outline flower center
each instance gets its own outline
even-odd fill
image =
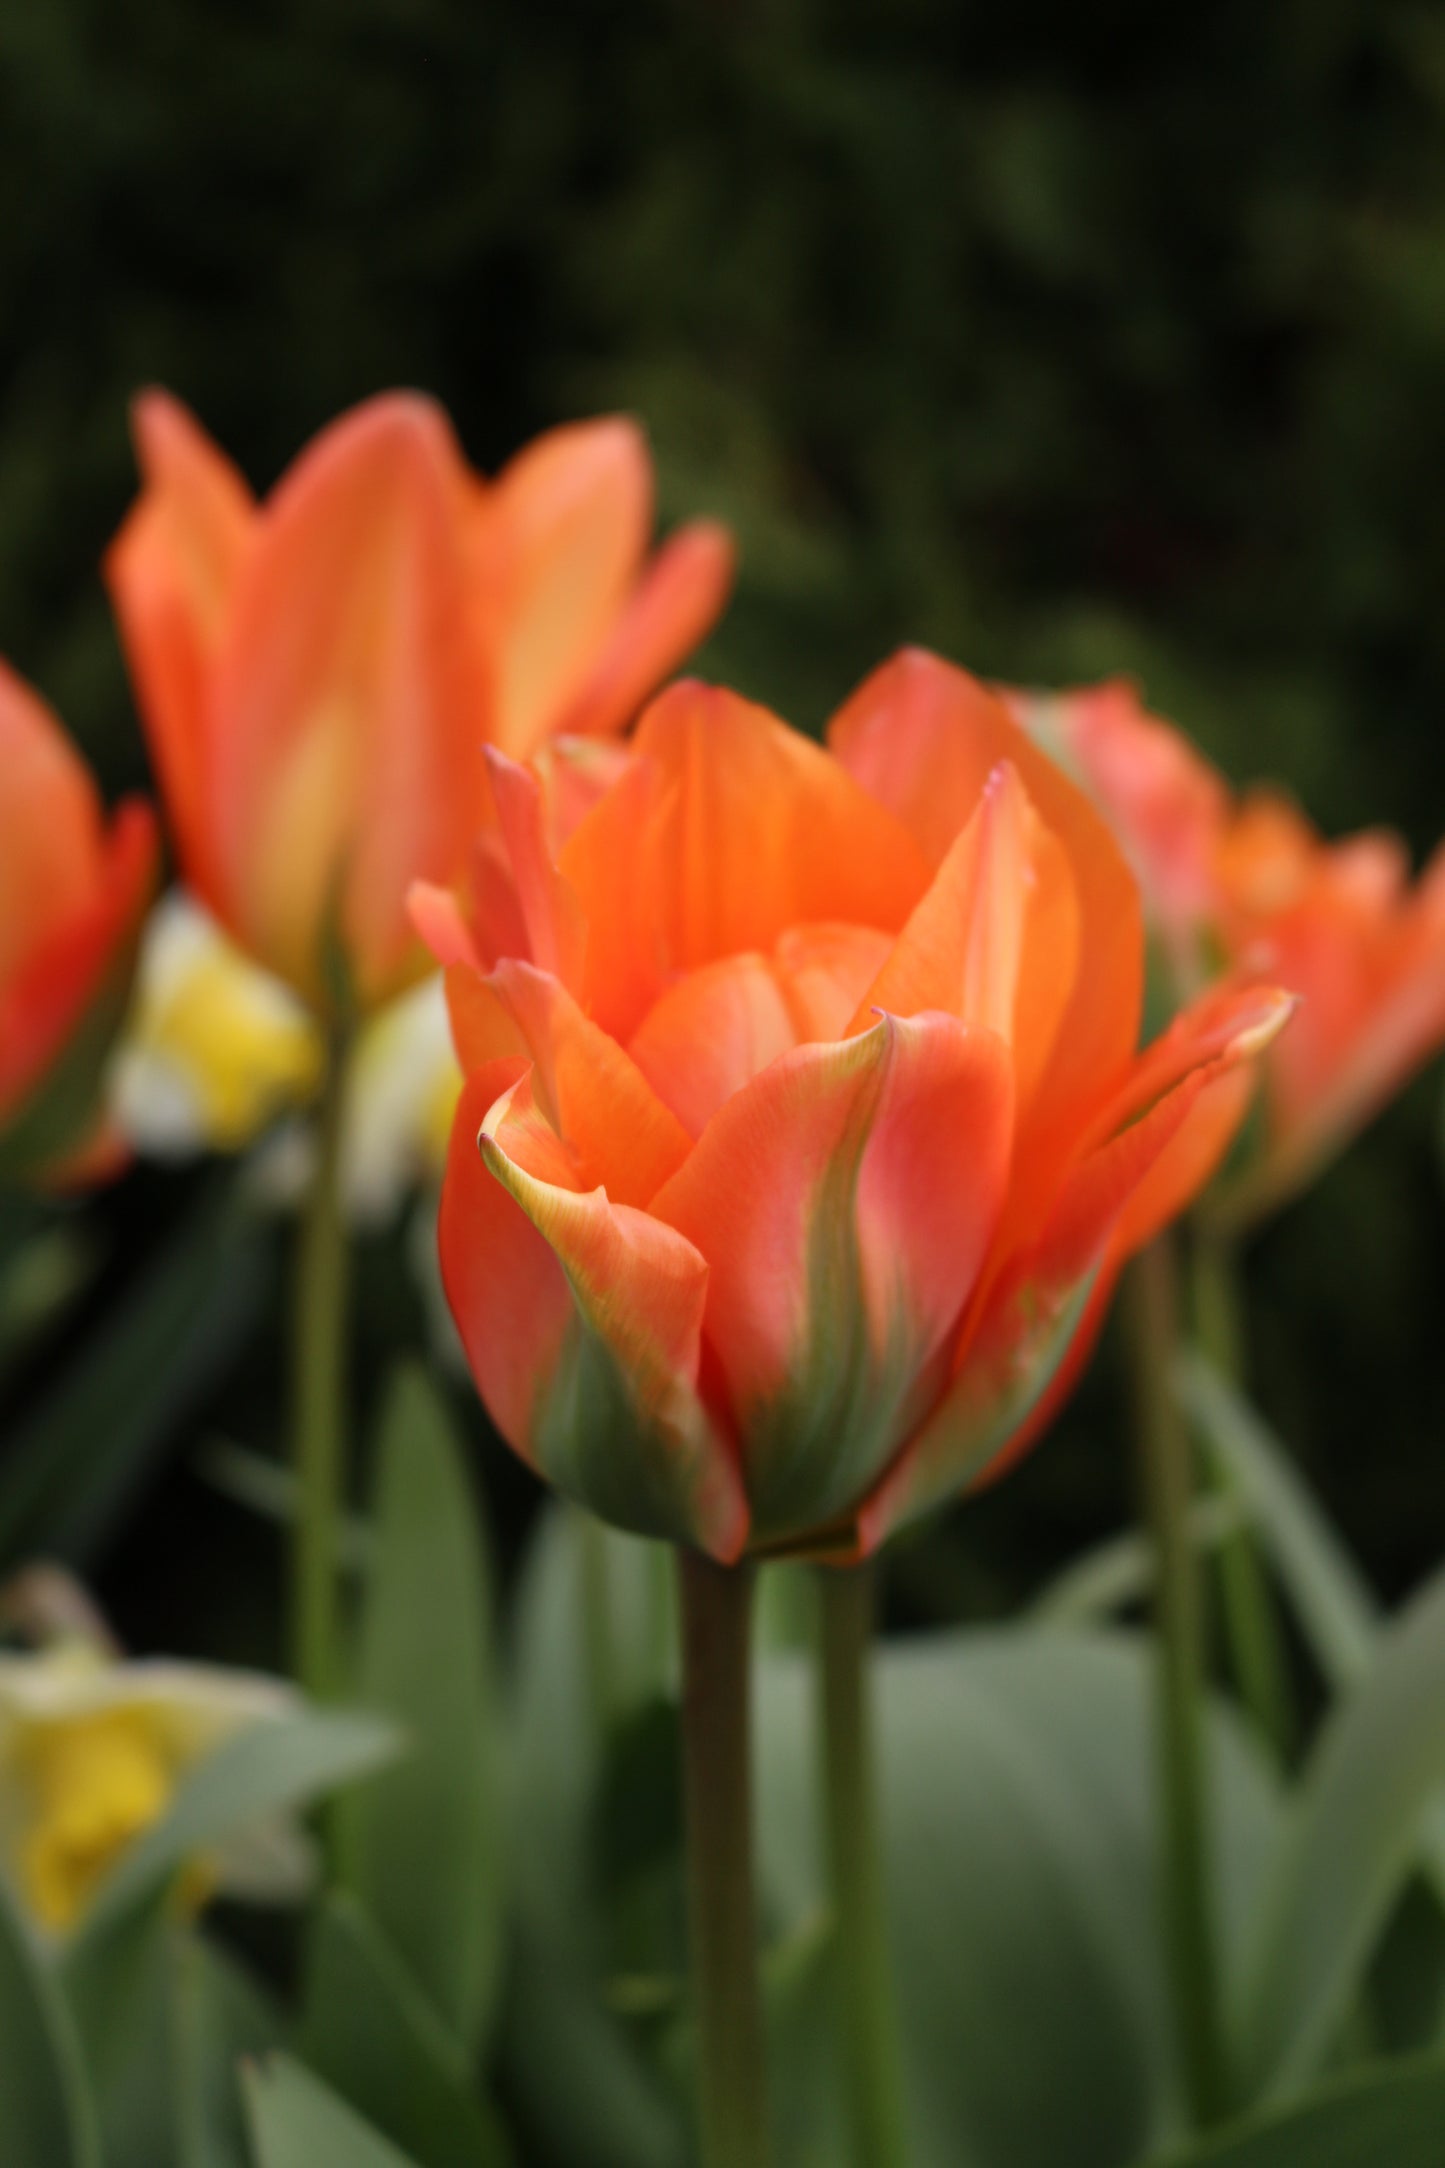
[[[26,1761],[37,1815],[23,1847],[22,1868],[28,1898],[45,1925],[60,1931],[72,1925],[121,1853],[163,1815],[173,1794],[173,1776],[144,1717],[136,1710],[114,1710],[95,1715],[36,1726],[26,1743]]]

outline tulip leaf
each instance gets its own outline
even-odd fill
[[[108,1934],[66,1949],[59,1973],[81,2044],[95,2100],[106,2168],[149,2168],[172,2159],[174,2105],[171,2081],[171,1951],[176,1930],[159,1893],[128,1912]]]
[[[1338,1691],[1368,1670],[1381,1610],[1360,1572],[1295,1469],[1288,1453],[1255,1412],[1205,1360],[1190,1354],[1180,1365],[1176,1382],[1186,1412],[1228,1474],[1271,1557],[1327,1682]]]
[[[278,2046],[285,2030],[281,2015],[239,1965],[202,1934],[184,1934],[174,1943],[172,1972],[175,2111],[179,2168],[251,2168],[243,2116],[240,2076],[241,2062]]]
[[[687,2168],[692,2156],[681,2115],[603,2001],[598,1980],[588,1972],[575,1946],[555,1940],[549,1930],[524,1923],[518,1938],[502,2020],[500,2043],[503,2064],[528,2121],[552,2157],[578,2168]]]
[[[359,2118],[334,2093],[290,2058],[279,2054],[247,2067],[244,2086],[248,2117],[258,2168],[417,2168],[417,2164]]]
[[[677,2099],[652,2069],[643,2044],[607,1994],[608,1948],[596,1875],[615,1865],[609,1829],[613,1745],[623,1762],[653,1735],[659,1701],[676,1697],[678,1671],[673,1563],[667,1547],[614,1531],[560,1502],[547,1509],[525,1566],[515,1608],[515,1813],[513,1879],[520,1919],[499,2042],[502,2063],[527,2122],[555,2156],[583,2168],[684,2168],[691,2150]]]
[[[74,2027],[62,1998],[5,1885],[0,1878],[0,2069],[0,2157],[8,2168],[99,2168],[100,2156],[95,2116]]]
[[[1315,2071],[1414,1862],[1433,1799],[1445,1782],[1445,1727],[1439,1719],[1445,1682],[1445,1575],[1437,1575],[1377,1639],[1375,1662],[1356,1690],[1337,1705],[1315,1747],[1273,1863],[1267,1907],[1233,2006],[1235,2063],[1245,2099],[1277,2094]]]
[[[235,1355],[258,1313],[265,1286],[265,1235],[228,1179],[209,1183],[181,1227],[65,1367],[59,1382],[9,1439],[0,1476],[0,1560],[39,1553],[74,1564],[84,1564],[161,1449],[172,1441],[201,1392]]]
[[[495,2001],[503,1942],[501,1775],[498,1702],[491,1655],[491,1581],[472,1487],[438,1392],[419,1371],[407,1369],[393,1383],[382,1424],[373,1552],[361,1627],[357,1698],[405,1726],[410,1751],[402,1761],[346,1804],[343,1823],[348,1881],[450,2028],[471,2049],[481,2040]]]
[[[312,1946],[302,2028],[305,2061],[379,2129],[411,2150],[430,2168],[503,2168],[510,2155],[503,2131],[468,2086],[468,2059],[408,1975],[400,1958],[350,1898],[331,1899],[318,1921]]]
[[[1439,2168],[1445,2124],[1445,2061],[1433,2056],[1380,2066],[1336,2082],[1290,2107],[1257,2114],[1235,2127],[1154,2161],[1150,2168]]]
[[[250,1724],[197,1764],[178,1790],[168,1813],[132,1847],[102,1886],[69,1954],[69,1965],[83,1964],[101,1942],[169,1881],[184,1863],[205,1856],[239,1831],[273,1817],[302,1810],[320,1798],[378,1770],[405,1747],[400,1733],[382,1719],[360,1714],[306,1711]]]
[[[1113,2168],[1164,2141],[1180,2119],[1180,2086],[1160,1955],[1153,1797],[1153,1652],[1146,1636],[1026,1630],[929,1636],[878,1651],[875,1698],[884,1862],[906,2066],[914,2168]],[[809,1921],[828,1900],[819,1858],[813,1684],[805,1663],[770,1661],[760,1677],[759,1824],[765,1909],[787,1929]],[[1271,1781],[1228,1711],[1217,1709],[1210,1732],[1221,1937],[1229,1945],[1241,1936],[1278,1831]]]

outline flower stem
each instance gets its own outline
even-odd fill
[[[1243,1523],[1225,1536],[1218,1553],[1219,1586],[1230,1660],[1241,1699],[1263,1740],[1282,1763],[1288,1758],[1295,1733],[1288,1670],[1270,1589],[1252,1530]],[[1193,1318],[1196,1337],[1207,1359],[1231,1385],[1242,1382],[1244,1337],[1232,1251],[1227,1239],[1206,1227],[1197,1232],[1193,1254]],[[1227,1469],[1214,1459],[1210,1480],[1219,1496],[1234,1500],[1237,1489]]]
[[[337,1602],[338,1532],[345,1457],[345,1375],[348,1262],[340,1192],[341,1135],[347,1064],[344,1036],[330,1038],[318,1115],[318,1158],[299,1234],[293,1367],[293,1437],[299,1501],[293,1548],[293,1665],[296,1678],[308,1693],[322,1700],[335,1694],[339,1683]]]
[[[1199,1584],[1189,1525],[1192,1486],[1189,1438],[1170,1385],[1178,1337],[1178,1304],[1174,1253],[1167,1237],[1160,1237],[1130,1265],[1127,1292],[1137,1430],[1147,1511],[1157,1560],[1158,1708],[1158,1772],[1168,1957],[1187,2098],[1194,2122],[1202,2128],[1218,2118],[1225,2104],[1211,1882],[1206,1783],[1202,1625]]]
[[[753,1573],[748,1567],[724,1568],[686,1547],[678,1552],[683,1635],[683,1761],[688,1842],[689,1914],[698,2047],[698,2100],[702,2168],[766,2168],[769,2150],[752,1863],[750,1752],[750,1630]]]
[[[822,1691],[827,1820],[844,2050],[852,2096],[855,2159],[861,2168],[903,2168],[910,2157],[893,1974],[886,1927],[873,1750],[868,1661],[876,1594],[873,1568],[822,1570]]]

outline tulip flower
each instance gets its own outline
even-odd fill
[[[63,1934],[76,1926],[120,1859],[166,1814],[180,1784],[196,1765],[244,1727],[285,1718],[300,1706],[288,1688],[264,1678],[174,1662],[118,1662],[81,1643],[59,1643],[33,1653],[0,1655],[0,1843],[10,1880],[44,1930]],[[188,1861],[183,1882],[193,1901],[217,1891],[266,1901],[294,1897],[305,1887],[311,1855],[301,1830],[289,1822],[268,1821],[255,1826],[219,1853]]]
[[[701,637],[720,610],[730,578],[731,548],[722,530],[703,522],[683,530],[648,564],[652,477],[643,438],[620,418],[557,429],[522,452],[490,483],[467,468],[443,411],[422,396],[375,397],[324,430],[262,504],[177,401],[153,391],[136,402],[135,431],[144,489],[110,552],[107,571],[144,722],[189,886],[240,947],[320,1010],[334,1009],[339,966],[348,998],[369,1009],[420,976],[426,962],[405,912],[411,882],[455,880],[489,811],[483,743],[526,758],[553,732],[614,732]]]
[[[833,722],[826,751],[732,694],[688,683],[645,712],[628,759],[553,853],[539,779],[494,754],[493,786],[510,876],[460,910],[422,894],[416,911],[442,952],[465,1087],[453,1132],[439,1223],[443,1281],[477,1385],[502,1434],[541,1474],[609,1520],[735,1561],[743,1552],[857,1557],[936,1503],[995,1475],[1043,1422],[1083,1360],[1122,1260],[1171,1217],[1211,1173],[1245,1109],[1249,1063],[1288,1015],[1289,996],[1253,982],[1216,989],[1138,1052],[1144,937],[1136,883],[1104,822],[995,695],[935,657],[904,653],[869,679]]]
[[[0,663],[0,1176],[71,1172],[97,1150],[98,1089],[104,1056],[125,1008],[137,931],[153,882],[157,842],[151,812],[140,800],[126,800],[107,824],[92,778],[52,712],[9,668]]]
[[[1252,1217],[1299,1188],[1368,1121],[1419,1066],[1445,1045],[1445,848],[1413,885],[1400,839],[1377,829],[1329,844],[1284,797],[1258,788],[1235,801],[1221,778],[1181,733],[1145,712],[1131,687],[1112,684],[1060,696],[1009,695],[1043,743],[1058,749],[1106,815],[1139,876],[1151,921],[1165,939],[1180,983],[1189,988],[1220,967],[1261,973],[1301,997],[1300,1015],[1261,1063],[1264,1120],[1254,1153],[1218,1200],[1226,1217]]]
[[[111,1066],[109,1095],[114,1126],[137,1154],[181,1163],[204,1152],[238,1153],[308,1114],[318,1094],[324,1059],[322,1034],[315,1018],[292,990],[251,962],[184,891],[174,890],[152,912],[143,941],[133,1009]],[[370,1015],[359,1030],[345,1086],[341,1178],[343,1207],[350,1221],[375,1225],[389,1217],[409,1189],[439,1179],[461,1079],[452,1048],[440,976],[435,972]],[[282,1152],[268,1172],[283,1178],[305,1149]],[[268,1192],[288,1196],[295,1185],[283,1179],[265,1182]],[[293,1132],[284,1139],[289,1147],[306,1141]]]

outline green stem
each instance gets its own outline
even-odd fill
[[[1264,1741],[1281,1762],[1287,1761],[1295,1734],[1287,1664],[1269,1584],[1252,1531],[1243,1522],[1222,1540],[1218,1554],[1220,1593],[1230,1661],[1242,1702]],[[1231,1248],[1226,1238],[1204,1227],[1197,1232],[1193,1256],[1193,1311],[1196,1336],[1207,1359],[1233,1385],[1242,1381],[1244,1336]],[[1211,1456],[1211,1485],[1219,1496],[1237,1501],[1237,1489],[1227,1471]]]
[[[893,1972],[886,1925],[873,1748],[868,1663],[876,1594],[872,1567],[821,1571],[822,1687],[827,1821],[844,2048],[852,2096],[855,2156],[860,2168],[903,2168],[910,2157]]]
[[[293,1664],[296,1677],[307,1693],[324,1700],[337,1692],[340,1671],[337,1608],[339,1529],[345,1462],[345,1378],[348,1259],[341,1203],[341,1142],[347,1065],[345,1040],[339,1034],[330,1041],[318,1115],[318,1159],[300,1230],[293,1357],[293,1440],[298,1488],[293,1554]]]
[[[1189,2106],[1196,2125],[1206,2126],[1218,2118],[1225,2104],[1211,1884],[1207,1805],[1201,1605],[1190,1523],[1192,1473],[1189,1439],[1172,1391],[1171,1373],[1178,1341],[1178,1307],[1174,1254],[1167,1237],[1159,1237],[1129,1268],[1126,1296],[1143,1486],[1157,1563],[1156,1609],[1159,1656],[1158,1767],[1168,1952],[1177,2027]]]
[[[752,1863],[750,1752],[750,1664],[751,1568],[723,1568],[688,1548],[678,1552],[683,1635],[683,1759],[687,1825],[691,1953],[698,2040],[698,2100],[702,2168],[766,2168],[769,2150]]]

